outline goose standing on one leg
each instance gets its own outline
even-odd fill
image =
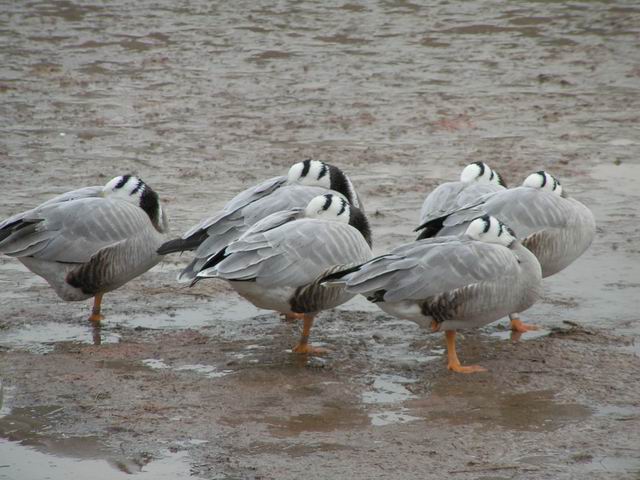
[[[363,212],[362,204],[350,180],[339,168],[320,161],[307,159],[292,166],[286,176],[272,178],[242,192],[227,203],[222,210],[191,228],[180,238],[169,241],[162,245],[158,251],[162,255],[174,252],[189,250],[195,250],[194,258],[190,263],[178,276],[178,281],[193,281],[207,259],[238,238],[254,224],[272,213],[292,208],[305,207],[313,197],[326,193],[340,193],[354,206]]]
[[[547,277],[564,269],[584,253],[593,241],[596,229],[594,215],[585,205],[567,195],[559,181],[547,172],[540,171],[528,176],[520,187],[502,191],[487,195],[478,201],[446,216],[423,224],[417,230],[424,229],[419,237],[455,235],[465,230],[472,219],[480,215],[492,215],[508,224],[513,229],[523,245],[533,253],[540,263],[543,277]],[[521,332],[537,329],[537,326],[524,324],[520,319],[517,310],[510,313],[512,331]]]
[[[489,193],[500,191],[506,189],[506,184],[498,173],[482,162],[475,162],[468,165],[462,170],[459,181],[441,184],[427,196],[421,209],[419,225],[425,224],[435,219],[440,218],[449,214]],[[423,238],[428,238],[428,235]]]
[[[463,235],[420,240],[395,248],[391,252],[354,267],[337,271],[320,280],[322,285],[343,286],[348,293],[359,293],[391,315],[412,321],[433,331],[445,331],[449,370],[464,373],[484,371],[480,366],[461,366],[455,348],[456,329],[480,327],[515,311],[521,311],[531,306],[541,295],[541,268],[534,255],[517,241],[510,229],[493,217],[484,216],[472,221]]]
[[[0,254],[16,257],[31,271],[44,278],[64,301],[78,301],[94,297],[94,303],[90,320],[97,322],[104,318],[101,314],[101,301],[105,293],[116,289],[156,265],[162,259],[155,251],[166,239],[167,221],[156,193],[138,177],[127,175],[114,178],[103,187],[87,187],[60,195],[31,210],[15,215],[0,223]]]
[[[318,285],[318,278],[346,265],[359,264],[371,258],[371,235],[367,219],[361,211],[336,194],[325,194],[312,199],[305,208],[296,208],[274,213],[254,225],[239,238],[208,259],[197,274],[196,280],[204,278],[220,278],[226,280],[241,295],[258,307],[290,315],[301,315],[305,321],[301,340],[292,350],[297,353],[312,353],[322,351],[308,344],[309,334],[315,315],[322,310],[333,308],[351,299],[355,295],[345,292],[341,287],[327,288]]]

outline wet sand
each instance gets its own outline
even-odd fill
[[[567,270],[545,280],[545,297],[523,316],[545,330],[513,341],[503,320],[459,340],[460,359],[488,367],[489,373],[465,376],[446,371],[442,338],[390,317],[360,299],[320,315],[312,332],[312,343],[331,349],[326,356],[305,358],[289,353],[300,329],[246,303],[222,283],[202,281],[191,290],[175,283],[175,275],[190,257],[175,255],[118,291],[105,295],[103,329],[95,333],[86,322],[90,303],[62,303],[45,283],[12,258],[0,257],[0,374],[3,402],[0,412],[0,479],[93,474],[97,478],[134,478],[286,479],[309,475],[317,478],[634,479],[640,474],[639,254],[640,104],[640,10],[630,2],[557,3],[551,2],[421,4],[405,2],[252,5],[161,2],[151,5],[116,2],[95,6],[56,1],[4,5],[0,14],[0,136],[1,219],[31,207],[55,194],[86,185],[102,184],[119,173],[137,173],[159,192],[176,235],[219,208],[237,192],[310,156],[337,164],[351,175],[371,219],[376,254],[412,239],[423,197],[438,183],[455,179],[466,162],[483,160],[514,184],[543,167],[559,177],[568,193],[593,208],[598,224],[598,236],[589,251]]]

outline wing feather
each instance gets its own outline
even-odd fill
[[[468,205],[489,194],[505,190],[502,186],[494,184],[483,184],[475,182],[449,182],[439,186],[432,192],[428,195],[423,204],[420,216],[420,225],[452,213]]]
[[[206,230],[207,238],[196,248],[194,260],[180,273],[179,280],[193,280],[208,259],[239,238],[254,225],[275,213],[295,208],[303,209],[314,196],[330,192],[342,196],[337,192],[330,191],[321,187],[297,185],[283,185],[277,184],[277,188],[259,188],[265,194],[243,205],[238,201],[234,201],[236,209],[232,211],[227,211],[227,207],[221,212],[188,231],[183,238],[196,234],[200,231]],[[274,228],[270,223],[264,228]],[[246,198],[253,198],[249,194]]]
[[[150,224],[150,220],[144,211],[138,207],[125,201],[98,197],[84,197],[60,202],[49,202],[24,214],[20,221],[24,224],[32,224],[35,228],[31,226],[25,227],[24,231],[18,230],[12,233],[0,243],[0,252],[13,256],[30,256],[44,260],[69,263],[87,263],[95,253],[102,249],[134,235],[141,229]]]
[[[308,284],[329,268],[336,265],[364,262],[371,257],[371,250],[359,231],[349,225],[337,222],[303,218],[288,222],[270,230],[255,232],[251,229],[238,241],[230,245],[227,251],[229,255],[216,266],[202,272],[202,276],[215,276],[230,280],[243,278],[248,280],[250,273],[258,283],[273,287],[284,286],[299,286]]]
[[[82,198],[98,197],[102,195],[103,187],[101,186],[90,186],[64,193],[53,198],[45,202],[38,207],[16,214],[1,222],[0,223],[0,242],[13,233],[15,228],[20,226],[25,217],[30,215],[35,211],[46,206],[58,203],[68,202]]]
[[[505,190],[486,197],[476,204],[460,210],[452,214],[443,221],[443,228],[437,235],[453,235],[462,233],[473,219],[486,214],[494,216],[509,226],[516,234],[518,238],[523,239],[546,228],[562,228],[566,227],[568,220],[574,216],[573,207],[570,199],[563,198],[553,193],[525,187],[518,187],[513,189]]]
[[[509,249],[498,245],[451,237],[441,237],[439,242],[428,240],[418,241],[394,250],[389,254],[362,265],[359,270],[348,274],[342,280],[347,284],[347,291],[354,293],[370,294],[378,290],[385,290],[384,301],[418,300],[477,283],[494,279],[511,271],[517,270],[517,259]]]
[[[218,224],[225,219],[239,210],[256,201],[264,197],[269,195],[284,185],[287,179],[285,176],[279,176],[267,180],[238,194],[226,204],[221,211],[197,224],[190,229],[183,235],[183,239],[190,237],[201,230],[207,230],[211,227]]]

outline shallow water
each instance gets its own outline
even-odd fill
[[[108,332],[90,325],[88,321],[81,325],[75,324],[68,324],[62,325],[57,322],[38,321],[38,322],[23,324],[16,328],[8,329],[0,339],[0,347],[25,350],[35,353],[48,353],[54,350],[57,344],[70,342],[94,344],[105,343],[116,343],[120,341],[120,336],[116,333]]]
[[[184,451],[174,453],[167,451],[163,458],[140,465],[134,462],[100,457],[108,457],[109,453],[96,451],[90,455],[98,458],[79,458],[79,453],[90,444],[92,439],[80,438],[74,443],[68,441],[66,446],[68,450],[59,452],[55,455],[44,453],[22,443],[10,442],[0,439],[0,450],[2,450],[4,459],[1,463],[0,479],[12,480],[16,479],[43,478],[50,480],[66,480],[70,478],[89,478],[101,480],[130,479],[132,474],[137,479],[163,479],[167,480],[193,478],[203,478],[192,475],[190,470],[188,454]]]
[[[155,315],[144,314],[134,315],[115,315],[109,318],[109,324],[131,328],[154,329],[180,329],[210,327],[222,323],[228,326],[251,319],[267,312],[259,310],[249,303],[238,299],[231,302],[214,302],[210,304],[201,304],[196,308],[181,308],[173,311],[160,313]]]
[[[3,405],[8,394],[0,395],[0,449],[2,456],[0,463],[0,478],[10,480],[44,478],[54,480],[65,480],[71,478],[94,478],[100,480],[105,480],[130,478],[132,474],[141,479],[166,479],[199,478],[191,475],[187,452],[176,450],[163,452],[162,458],[156,460],[150,457],[128,458],[109,449],[105,444],[105,439],[93,436],[72,437],[48,434],[52,424],[64,414],[64,407],[58,405],[10,409]]]
[[[560,273],[544,280],[545,290],[555,297],[554,292],[563,292],[560,301],[567,300],[571,306],[573,320],[583,325],[609,328],[623,326],[625,334],[640,335],[640,326],[636,298],[633,292],[640,288],[640,264],[637,260],[638,251],[637,246],[640,235],[637,225],[640,201],[640,192],[635,186],[640,176],[640,163],[625,162],[619,165],[611,164],[601,164],[592,169],[593,181],[587,185],[591,188],[579,196],[593,211],[597,221],[598,231],[592,246],[579,260]]]
[[[86,323],[89,302],[65,304],[15,260],[0,257],[0,358],[5,391],[14,396],[3,415],[21,415],[26,426],[49,421],[37,447],[0,440],[0,456],[19,460],[1,475],[15,476],[31,464],[53,465],[51,476],[75,466],[109,478],[125,474],[111,466],[117,461],[152,478],[181,478],[192,470],[206,478],[376,477],[401,470],[407,478],[441,478],[444,472],[463,470],[460,478],[636,478],[638,436],[629,426],[637,418],[637,377],[620,367],[638,359],[640,278],[638,212],[640,77],[640,10],[633,2],[408,2],[404,1],[253,4],[190,2],[80,4],[73,1],[4,2],[0,12],[0,176],[3,180],[0,218],[27,209],[55,194],[83,185],[101,184],[117,173],[137,173],[159,192],[176,235],[214,211],[241,189],[283,172],[294,162],[311,156],[338,164],[350,174],[371,218],[375,254],[413,239],[421,200],[436,184],[457,178],[464,163],[483,159],[515,186],[530,172],[545,168],[559,177],[568,192],[594,209],[599,231],[592,247],[568,269],[544,281],[545,298],[522,315],[524,320],[545,327],[514,342],[505,320],[459,337],[460,359],[490,365],[501,373],[461,379],[445,371],[443,341],[409,322],[393,320],[361,298],[318,317],[310,340],[331,350],[326,356],[300,359],[287,352],[298,338],[300,328],[252,307],[211,281],[186,290],[173,280],[189,255],[176,256],[104,299],[107,318],[97,336]],[[553,335],[569,321],[594,332],[562,342]],[[63,407],[75,422],[58,416],[44,404]],[[84,410],[99,396],[106,411]],[[584,360],[583,370],[572,369],[574,358]],[[112,441],[126,452],[113,454]],[[156,402],[171,409],[158,414]]]
[[[427,418],[432,420],[439,419],[444,419],[452,425],[459,425],[473,423],[478,423],[485,428],[492,428],[499,427],[514,430],[537,431],[551,431],[562,428],[566,425],[582,421],[591,415],[591,410],[585,406],[574,403],[567,403],[554,399],[554,392],[548,391],[534,391],[521,394],[499,391],[490,386],[446,385],[441,385],[433,391],[435,398],[453,396],[457,398],[457,404],[442,405],[435,409],[430,409]]]
[[[176,371],[187,371],[202,375],[207,378],[219,378],[227,375],[233,372],[232,370],[225,370],[219,371],[216,367],[209,365],[196,364],[192,365],[170,366],[160,359],[146,359],[141,362],[148,368],[161,370],[168,369],[172,369]]]

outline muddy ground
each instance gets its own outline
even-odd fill
[[[0,219],[31,207],[53,195],[85,185],[102,184],[119,173],[137,173],[160,193],[176,235],[217,209],[242,188],[283,172],[294,162],[309,157],[331,161],[348,171],[365,202],[373,227],[376,254],[412,239],[422,199],[437,183],[454,179],[468,161],[485,160],[513,184],[543,167],[561,178],[568,192],[594,209],[599,227],[597,238],[588,252],[568,269],[545,281],[545,297],[525,314],[526,320],[544,326],[544,331],[512,340],[503,320],[459,339],[460,359],[488,367],[488,373],[465,376],[446,371],[442,338],[387,316],[360,299],[318,317],[311,341],[331,349],[326,356],[305,358],[290,353],[300,328],[250,306],[222,283],[204,281],[189,290],[173,280],[189,256],[175,256],[104,299],[104,328],[96,333],[86,323],[90,302],[62,303],[45,283],[12,258],[0,257],[0,374],[4,401],[0,413],[0,479],[63,478],[173,478],[236,479],[340,478],[501,479],[640,479],[639,283],[640,127],[640,9],[632,2],[279,2],[262,6],[247,2],[104,2],[97,5],[55,1],[3,2],[0,11]]]

